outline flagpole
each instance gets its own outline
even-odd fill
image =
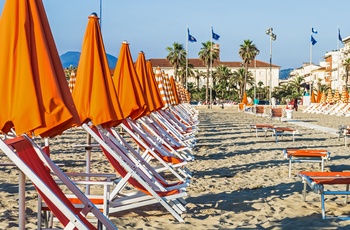
[[[313,45],[311,41],[310,42],[310,66],[309,64],[310,68],[310,81],[311,79],[312,65],[312,47]],[[312,33],[313,27],[311,27],[310,39],[312,37]],[[313,90],[311,87],[310,94],[311,96],[311,90]],[[310,85],[313,86],[313,84]]]
[[[188,87],[188,78],[187,80],[188,76],[188,48],[189,32],[188,25],[186,25],[187,29],[186,44],[186,71],[185,84],[185,88],[187,91]]]
[[[213,44],[213,29],[211,25],[211,43],[210,58],[210,78],[212,81],[212,58],[213,46],[212,48]],[[210,108],[212,108],[212,85],[210,88]]]
[[[102,0],[100,0],[100,16],[99,14],[100,18],[100,28],[102,32]]]
[[[338,25],[337,34],[337,51],[338,55],[337,66],[337,87],[339,91],[340,89],[340,84],[339,80],[340,80],[339,76],[340,60],[340,55],[339,40],[339,27]]]

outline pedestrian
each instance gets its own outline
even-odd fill
[[[296,97],[294,100],[294,108],[296,112],[298,108],[298,100]]]

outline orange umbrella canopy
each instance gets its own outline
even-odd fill
[[[336,89],[333,97],[333,102],[336,103],[340,101],[340,96],[339,91],[340,90]]]
[[[75,85],[76,79],[76,75],[73,69],[70,75],[69,83],[68,83],[71,94],[72,93]]]
[[[161,69],[159,68],[161,67],[157,67],[155,73],[155,78],[157,82],[158,86],[158,91],[161,96],[163,102],[165,107],[169,107],[170,105],[170,100],[167,94],[166,87],[164,83],[164,81]]]
[[[139,52],[139,54],[135,64],[135,68],[142,90],[146,105],[147,105],[146,115],[153,111],[157,110],[157,106],[155,100],[155,96],[154,98],[155,93],[151,87],[150,77],[148,75],[145,56],[143,52]]]
[[[69,90],[67,82],[47,18],[42,1],[36,0],[10,0],[5,2],[0,22],[1,39],[0,46],[0,99],[1,97],[0,129],[5,133],[9,132],[11,128],[15,128],[17,134],[21,134],[25,133],[37,135],[44,137],[51,137],[61,133],[75,123],[79,122],[79,118]]]
[[[242,102],[240,103],[244,103],[246,106],[248,103],[246,92],[245,91],[242,99]]]
[[[326,99],[326,103],[332,103],[333,101],[332,91],[330,90],[328,90],[328,93]]]
[[[123,113],[127,116],[135,120],[141,117],[147,113],[145,99],[143,95],[142,88],[136,73],[128,44],[125,40],[122,44],[116,68],[114,73],[113,78],[114,85],[118,95],[119,102],[121,106]]]
[[[161,95],[158,89],[158,85],[154,74],[152,65],[150,61],[146,61],[146,65],[148,76],[148,78],[152,92],[153,96],[153,99],[155,103],[156,110],[158,110],[164,107],[165,105],[163,102]]]
[[[314,91],[312,90],[311,92],[311,96],[310,101],[311,103],[315,103],[316,101]]]
[[[321,99],[323,94],[321,91],[317,91],[317,96],[316,101],[317,103],[321,103]]]
[[[86,122],[92,121],[94,125],[98,125],[113,126],[119,124],[125,118],[120,107],[109,68],[102,37],[98,18],[96,14],[93,14],[88,17],[88,22],[83,41],[81,54],[79,62],[75,86],[73,90],[73,96],[81,121]]]
[[[348,93],[346,87],[343,87],[341,95],[341,102],[346,103],[348,102]]]
[[[169,78],[170,81],[171,89],[173,93],[175,102],[176,105],[180,103],[180,101],[178,93],[176,86],[175,80],[174,80],[173,76],[170,76],[170,80]]]

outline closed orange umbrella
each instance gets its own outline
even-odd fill
[[[164,103],[164,107],[169,107],[170,105],[170,100],[167,94],[166,90],[166,86],[164,85],[164,81],[161,69],[159,68],[161,67],[157,67],[156,70],[155,74],[155,78],[157,82],[158,86],[158,90],[161,96],[163,103]]]
[[[152,112],[156,110],[157,105],[154,99],[154,92],[152,92],[152,89],[150,85],[151,83],[149,79],[150,77],[148,76],[146,64],[145,56],[143,52],[140,52],[136,61],[135,66],[136,73],[138,77],[143,93],[147,107],[147,109],[145,115],[147,115]]]
[[[343,87],[341,95],[341,102],[344,103],[348,103],[348,93],[346,88],[344,87]]]
[[[68,83],[71,94],[72,93],[75,85],[76,79],[76,75],[74,71],[75,70],[73,70],[70,75],[69,83]]]
[[[113,80],[114,84],[123,113],[127,116],[135,120],[141,117],[147,113],[146,109],[146,105],[141,86],[135,70],[128,43],[124,41],[122,44],[116,68],[113,76]]]
[[[125,117],[120,107],[109,68],[98,19],[100,19],[93,13],[89,18],[82,46],[82,49],[77,74],[75,86],[72,94],[81,120],[83,122],[92,121],[94,125],[100,125],[113,126],[119,124]]]
[[[246,105],[248,104],[248,102],[246,93],[245,91],[242,99],[242,102],[240,102]]]
[[[316,101],[317,103],[321,103],[322,94],[324,94],[320,91],[317,91],[317,96]]]
[[[153,99],[155,103],[156,110],[162,109],[165,105],[164,104],[161,96],[158,89],[158,85],[154,74],[152,65],[150,61],[146,61],[146,66],[147,70],[148,78],[153,96]]]
[[[310,101],[311,103],[315,103],[316,101],[314,92],[312,89],[311,93],[311,97]]]
[[[338,89],[336,89],[334,94],[332,102],[333,101],[335,103],[339,102],[340,100],[340,95]]]
[[[167,94],[171,104],[174,105],[176,103],[175,100],[173,93],[173,90],[172,92],[171,87],[170,78],[167,73],[166,75],[163,70],[163,79],[165,87],[166,93]]]
[[[16,0],[10,0],[5,2],[0,22],[1,39],[0,48],[0,96],[1,100],[0,125],[0,129],[5,133],[9,132],[11,128],[15,128],[17,134],[27,133],[37,135],[44,137],[51,137],[61,133],[75,123],[79,122],[75,106],[72,99],[50,28],[42,1]]]
[[[326,103],[332,103],[333,102],[333,98],[332,91],[330,90],[328,90],[328,93],[326,99]]]
[[[175,81],[172,75],[169,80],[170,80],[171,88],[172,91],[174,96],[175,103],[176,105],[180,103],[180,101],[178,93],[176,86]]]

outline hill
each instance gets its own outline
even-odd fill
[[[290,73],[293,69],[291,68],[287,69],[280,70],[279,77],[280,80],[284,80],[288,78]]]
[[[69,51],[61,55],[60,57],[62,64],[63,68],[68,68],[71,64],[73,67],[77,67],[79,62],[80,56],[80,52],[73,51]],[[108,54],[107,53],[107,58],[110,69],[114,69],[116,65],[117,59],[115,56]]]

